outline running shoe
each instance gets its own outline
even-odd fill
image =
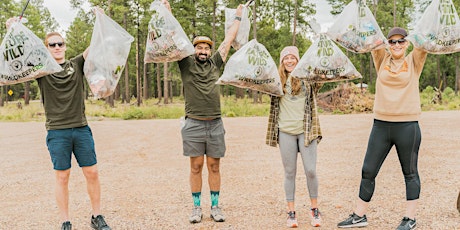
[[[287,227],[290,228],[297,228],[298,226],[298,222],[297,220],[295,211],[290,211],[288,212],[287,223]]]
[[[220,208],[218,206],[214,206],[211,208],[211,212],[210,217],[216,222],[223,222],[225,221],[225,217],[222,212]]]
[[[363,217],[361,217],[359,216],[354,213],[353,213],[345,220],[337,224],[339,225],[336,225],[340,228],[347,228],[364,227],[368,225],[367,219],[365,214]]]
[[[314,227],[320,227],[321,225],[321,215],[318,208],[312,208],[311,211],[311,225]]]
[[[194,206],[193,210],[192,208],[192,213],[190,217],[189,218],[189,222],[192,223],[197,223],[201,222],[202,218],[202,210],[200,206]]]
[[[100,215],[99,215],[95,217],[93,215],[91,218],[91,225],[93,229],[98,230],[111,230],[111,229],[107,224],[104,219],[104,216]]]
[[[407,217],[404,217],[401,222],[399,226],[398,225],[397,230],[411,230],[416,229],[416,221],[414,218],[413,220]]]

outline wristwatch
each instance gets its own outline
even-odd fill
[[[235,16],[235,20],[241,21],[243,19],[241,17],[237,16]]]

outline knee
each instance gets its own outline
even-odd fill
[[[194,175],[201,174],[203,166],[203,164],[192,164],[191,167],[191,174],[196,174]]]
[[[70,174],[70,170],[67,170],[63,171],[56,171],[56,180],[58,184],[67,185],[69,181]]]
[[[220,172],[220,164],[210,164],[209,167],[209,172],[215,174],[221,173]]]
[[[84,174],[87,180],[97,180],[98,178],[98,171],[96,167],[90,166],[92,167],[85,167],[83,168]]]
[[[312,179],[316,178],[316,171],[314,170],[308,170],[307,169],[306,174],[307,179]]]
[[[363,179],[367,179],[373,181],[375,179],[376,175],[377,174],[375,169],[370,167],[364,166],[363,165],[362,172],[362,177]]]

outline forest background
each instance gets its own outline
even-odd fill
[[[148,115],[138,107],[181,103],[183,99],[183,90],[177,63],[143,63],[149,21],[151,17],[150,8],[151,0],[70,0],[72,7],[78,10],[78,14],[66,32],[67,57],[73,57],[84,51],[89,46],[93,28],[94,14],[84,9],[83,5],[98,6],[102,7],[108,15],[128,31],[135,39],[132,45],[124,73],[114,94],[106,99],[98,100],[91,100],[91,93],[87,87],[88,98],[92,103],[106,109],[88,115],[95,116],[121,117],[125,119],[154,118],[163,118],[167,115],[152,111]],[[250,18],[252,22],[250,39],[256,39],[268,49],[276,63],[279,58],[279,53],[283,47],[296,44],[302,55],[312,43],[314,36],[309,24],[316,12],[316,5],[310,0],[256,0],[251,6]],[[217,47],[224,38],[225,7],[235,8],[242,2],[231,0],[170,0],[173,13],[190,39],[198,35],[207,35],[217,42]],[[460,109],[458,90],[460,81],[459,54],[436,55],[429,54],[420,81],[420,90],[426,93],[422,95],[422,106],[426,110],[434,110],[430,104],[441,102],[435,99],[446,98],[453,102],[437,109]],[[387,34],[394,25],[411,29],[419,16],[432,0],[366,0],[368,6],[374,14],[383,33]],[[269,97],[254,91],[228,86],[221,86],[221,92],[228,110],[222,113],[226,116],[249,116],[259,112],[267,114]],[[342,48],[364,78],[348,82],[351,85],[362,83],[369,85],[366,91],[351,91],[352,99],[366,104],[356,110],[348,107],[329,108],[331,112],[341,113],[368,111],[372,109],[372,100],[376,75],[370,53],[356,54]],[[41,38],[47,33],[58,29],[59,25],[44,5],[42,0],[31,0],[24,14],[28,21],[25,25]],[[23,109],[22,105],[29,106],[31,101],[41,98],[36,80],[24,83],[0,87],[0,107],[8,107],[8,101],[19,101],[17,107]],[[0,23],[4,23],[8,18],[20,15],[27,0],[1,0],[0,5]],[[344,94],[343,82],[326,84],[321,90],[326,103],[331,103],[338,98],[346,97],[344,102],[350,105],[350,91]],[[332,7],[331,14],[339,15],[350,0],[326,0]],[[110,108],[123,107],[128,113],[110,115]],[[232,111],[232,104],[248,104],[240,111]],[[173,109],[173,118],[183,113],[183,106],[178,106],[177,111]],[[8,117],[1,120],[23,120],[23,118],[15,119],[11,111],[7,110]],[[6,26],[0,26],[0,38],[6,35]],[[38,107],[31,110],[30,117],[40,114]],[[456,8],[460,8],[460,0],[452,0]],[[251,113],[250,108],[257,111]]]

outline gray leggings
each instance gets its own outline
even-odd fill
[[[309,146],[304,146],[304,134],[294,135],[287,134],[280,131],[279,134],[279,146],[285,173],[284,183],[284,187],[286,195],[286,200],[289,202],[293,202],[295,197],[295,186],[297,166],[297,157],[299,151],[302,158],[310,198],[318,198],[318,181],[316,173],[317,149],[317,141],[315,140],[311,142]]]

